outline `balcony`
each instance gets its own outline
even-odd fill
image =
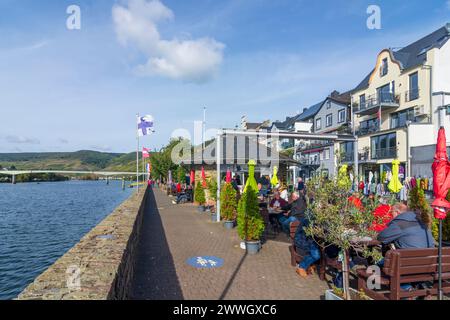
[[[375,160],[384,159],[396,158],[397,156],[397,149],[395,148],[379,148],[381,149],[376,149],[372,150],[372,159],[377,159]]]
[[[370,156],[369,151],[365,150],[358,152],[358,161],[363,162],[371,161],[370,160]],[[344,153],[341,155],[342,157],[341,161],[344,162],[353,162],[354,160],[354,154],[353,152],[351,153]]]
[[[367,97],[366,101],[362,105],[357,104],[354,109],[354,113],[361,116],[371,115],[377,113],[379,109],[386,110],[395,109],[399,107],[400,97],[390,92],[383,92]]]
[[[366,135],[380,131],[380,127],[378,123],[377,124],[366,127],[363,127],[359,126],[356,130],[356,132],[357,136],[361,136]]]
[[[420,97],[420,92],[418,88],[411,90],[405,92],[405,102],[408,102],[416,100]]]
[[[303,165],[316,166],[320,166],[320,159],[318,158],[305,157],[301,157],[299,160],[300,164]]]

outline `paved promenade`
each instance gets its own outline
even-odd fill
[[[328,286],[316,276],[311,276],[307,279],[300,278],[295,272],[295,268],[290,265],[290,256],[287,243],[268,240],[259,255],[249,256],[239,246],[240,241],[235,230],[227,230],[220,224],[211,222],[210,215],[205,213],[200,214],[192,204],[172,205],[172,199],[156,188],[150,195],[144,218],[142,235],[138,247],[138,261],[132,286],[132,298],[137,299],[275,299],[321,299]],[[212,269],[198,269],[186,263],[189,258],[199,256],[214,256],[224,259],[223,267]]]

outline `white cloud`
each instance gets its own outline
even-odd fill
[[[38,139],[25,137],[21,136],[11,135],[7,136],[6,135],[5,139],[8,143],[21,144],[40,144],[40,142]]]
[[[117,37],[120,44],[124,46],[135,45],[148,59],[145,64],[139,65],[136,69],[137,74],[144,76],[153,75],[158,75],[190,82],[202,83],[211,79],[216,73],[223,60],[223,52],[225,45],[211,38],[190,39],[182,40],[175,38],[171,40],[162,39],[158,30],[157,23],[166,20],[170,20],[174,18],[173,12],[158,0],[127,0],[127,6],[114,5],[112,11]]]

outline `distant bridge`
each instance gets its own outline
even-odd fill
[[[67,174],[65,175],[74,174],[89,174],[107,176],[105,177],[114,176],[125,176],[136,175],[136,172],[129,172],[107,171],[79,171],[57,170],[0,170],[0,175],[7,175],[12,176],[12,182],[15,183],[15,176],[23,174],[43,174],[47,173],[62,174]],[[139,173],[139,175],[146,174],[148,173]]]

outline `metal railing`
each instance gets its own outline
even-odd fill
[[[372,152],[372,159],[379,159],[396,158],[397,156],[397,148],[382,148],[378,149],[373,149]]]
[[[360,104],[356,103],[355,107],[355,111],[360,111],[374,107],[379,106],[382,104],[399,104],[399,96],[393,93],[389,92],[381,92],[376,94],[368,96],[365,101],[364,103]]]
[[[378,132],[380,129],[380,127],[378,123],[375,125],[373,125],[369,127],[361,127],[361,126],[356,129],[356,134],[359,135],[366,135],[371,133]]]
[[[350,153],[342,153],[341,156],[341,161],[344,162],[353,162],[354,160],[354,153],[352,152]],[[358,160],[361,161],[366,161],[370,160],[370,155],[369,151],[359,151],[358,154]]]

